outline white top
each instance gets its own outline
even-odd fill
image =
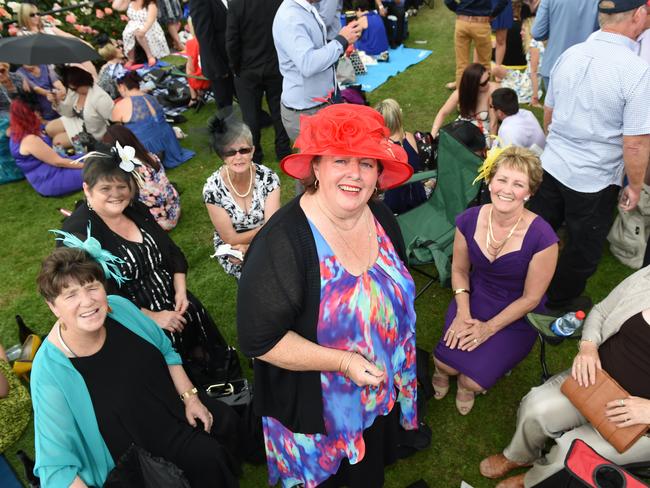
[[[541,126],[532,112],[520,108],[516,114],[506,117],[502,122],[498,132],[498,136],[504,145],[513,145],[527,148],[531,148],[534,144],[543,149],[545,145],[545,136]]]
[[[541,158],[544,169],[564,185],[578,192],[595,193],[611,185],[621,185],[624,171],[623,156],[623,137],[650,134],[650,113],[647,100],[650,89],[650,66],[638,57],[638,44],[633,40],[620,34],[598,31],[585,42],[571,47],[559,58],[552,71],[550,83],[544,105],[554,109],[544,152]]]

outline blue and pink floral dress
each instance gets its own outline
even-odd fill
[[[402,427],[409,430],[418,428],[416,399],[417,395],[415,328],[416,319],[413,303],[415,287],[412,279],[380,224],[375,221],[379,246],[378,258],[372,267],[360,276],[354,276],[345,270],[315,226],[309,223],[316,242],[320,262],[321,296],[317,334],[318,344],[327,347],[358,352],[387,373],[387,381],[378,388],[358,387],[340,372],[321,372],[324,422],[327,434],[309,434],[293,433],[274,418],[264,416],[263,424],[270,484],[275,485],[280,479],[284,488],[302,484],[307,488],[316,487],[338,471],[341,461],[347,458],[351,466],[363,460],[366,450],[363,432],[371,426],[377,417],[389,415],[396,401],[400,402]]]

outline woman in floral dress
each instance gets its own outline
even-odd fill
[[[156,0],[113,0],[113,8],[121,11],[126,10],[129,20],[123,31],[123,43],[124,51],[132,65],[135,61],[135,47],[136,41],[140,44],[144,51],[149,65],[152,66],[156,63],[156,60],[169,55],[170,51],[166,41],[164,33],[157,21],[158,11]]]
[[[223,158],[224,164],[207,179],[203,191],[203,198],[209,215],[214,227],[214,240],[215,256],[225,271],[236,278],[240,277],[242,261],[230,255],[217,255],[219,248],[225,244],[245,254],[252,239],[280,206],[280,180],[275,172],[262,164],[253,163],[254,148],[250,129],[242,123],[237,123],[213,132],[213,148]]]

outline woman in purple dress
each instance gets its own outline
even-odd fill
[[[467,415],[473,406],[475,394],[489,389],[504,375],[528,355],[536,338],[535,330],[524,321],[525,314],[543,306],[546,290],[555,270],[558,252],[557,236],[547,222],[524,207],[525,203],[538,188],[542,178],[542,169],[538,157],[528,150],[517,147],[510,147],[504,150],[496,148],[483,165],[481,174],[487,182],[492,203],[478,207],[472,207],[457,217],[452,266],[452,285],[454,297],[447,311],[443,336],[433,353],[436,369],[433,378],[436,399],[442,399],[449,389],[449,376],[458,376],[456,407],[462,415]]]
[[[43,133],[41,123],[34,100],[27,95],[13,100],[10,107],[10,138],[9,145],[11,154],[19,167],[32,187],[43,196],[58,196],[78,191],[82,189],[82,163],[61,156],[52,147],[52,140]]]

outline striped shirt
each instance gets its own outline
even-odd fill
[[[650,134],[650,112],[647,101],[650,90],[650,66],[637,56],[638,47],[635,41],[625,36],[608,32],[598,31],[587,40],[568,49],[558,60],[551,73],[551,79],[545,105],[554,109],[545,150],[541,158],[544,169],[563,184],[576,191],[588,193],[597,192],[611,185],[621,185],[624,171],[622,137]]]

